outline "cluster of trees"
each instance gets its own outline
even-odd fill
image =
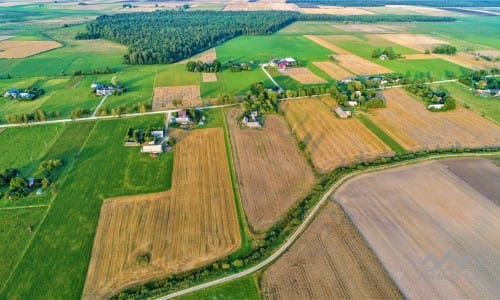
[[[298,21],[320,21],[343,22],[359,22],[366,23],[389,22],[453,22],[458,19],[451,17],[437,16],[415,15],[340,15],[318,14],[301,14],[298,19]]]
[[[428,104],[442,104],[444,105],[442,109],[439,109],[439,111],[446,111],[455,109],[456,105],[456,101],[449,93],[446,89],[440,86],[434,90],[430,85],[422,84],[413,84],[406,87],[406,90],[415,95],[419,97],[423,100]]]
[[[498,0],[475,0],[471,1],[467,0],[287,0],[286,3],[306,3],[322,5],[330,5],[352,7],[359,7],[393,5],[415,5],[419,6],[442,7],[491,7],[498,6],[499,4]]]
[[[149,127],[144,129],[140,128],[140,129],[129,128],[126,135],[125,134],[124,142],[127,143],[137,143],[141,144],[145,142],[156,141],[156,137],[152,135],[152,131],[158,131],[163,130],[163,128],[153,127]]]
[[[250,63],[240,63],[234,62],[230,60],[226,65],[226,68],[233,72],[250,71],[252,70],[252,67]]]
[[[374,58],[378,58],[382,55],[386,55],[388,59],[392,60],[396,59],[401,58],[401,54],[399,54],[395,53],[393,48],[392,47],[388,47],[383,50],[382,50],[379,48],[373,50],[371,57]]]
[[[90,109],[86,108],[76,108],[70,113],[70,117],[74,119],[79,118],[87,117],[91,115],[92,113],[92,111]]]
[[[210,63],[205,63],[201,61],[189,61],[186,65],[186,70],[190,72],[197,72],[214,73],[222,71],[222,67],[221,63],[217,60],[215,60]]]
[[[261,115],[272,113],[276,113],[278,110],[278,102],[279,94],[276,92],[265,88],[262,82],[259,82],[252,85],[251,88],[243,99],[242,104],[244,111],[244,115],[248,115],[252,111],[257,111]]]
[[[58,112],[51,112],[49,113],[42,110],[37,110],[36,112],[30,113],[26,113],[7,115],[4,118],[5,121],[11,124],[20,123],[25,123],[42,121],[46,121],[50,119],[56,119],[60,118],[60,113]]]
[[[457,51],[457,48],[454,46],[446,44],[445,44],[434,47],[432,50],[432,52],[438,54],[455,55]]]
[[[331,87],[330,91],[330,95],[336,100],[338,104],[345,107],[349,106],[348,101],[357,101],[359,106],[369,108],[381,108],[386,106],[385,101],[377,96],[376,91],[372,89],[374,84],[373,80],[354,80],[347,83],[339,83]]]
[[[124,55],[124,62],[128,64],[149,64],[172,63],[184,59],[202,51],[222,43],[232,38],[242,35],[257,35],[270,34],[297,20],[299,13],[295,12],[262,11],[256,12],[237,12],[195,11],[191,12],[168,10],[170,11],[157,11],[149,13],[132,13],[100,16],[93,22],[87,25],[87,32],[77,34],[75,39],[88,39],[105,38],[128,46],[128,53]]]
[[[104,69],[100,69],[86,70],[75,70],[73,73],[73,75],[77,76],[78,75],[87,75],[106,74],[111,74],[115,72],[110,68],[108,66]]]
[[[300,87],[296,90],[287,90],[283,92],[282,97],[285,98],[303,97],[307,96],[320,95],[326,94],[329,92],[329,88],[327,86],[321,85],[319,86],[314,86]]]
[[[473,70],[467,69],[460,75],[459,81],[463,84],[469,86],[473,86],[480,89],[496,89],[500,87],[499,80],[495,77],[490,75],[496,75],[500,73],[500,69],[494,68],[490,70]]]

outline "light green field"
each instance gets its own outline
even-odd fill
[[[170,86],[195,85],[201,84],[202,78],[201,73],[194,72],[190,72],[186,71],[186,64],[174,64],[172,65],[164,66],[160,69],[157,70],[157,73],[154,79],[155,83],[155,87]]]
[[[346,41],[348,40],[342,39],[344,37],[339,35],[340,39],[336,39],[337,36],[328,36],[323,38],[340,47],[348,51],[364,58],[371,58],[373,50],[379,49],[383,50],[388,47],[392,47],[395,53],[402,54],[416,54],[420,52],[414,50],[386,40],[382,39],[371,39],[363,35],[352,35],[352,40]]]
[[[236,72],[232,72],[228,70],[225,70],[221,73],[217,73],[218,80],[217,82],[205,83],[201,83],[201,96],[204,98],[215,98],[219,95],[225,93],[232,95],[244,95],[250,88],[253,83],[262,82],[267,87],[273,87],[272,83],[262,70],[258,66],[256,68],[250,71]]]
[[[345,33],[345,32],[333,26],[336,23],[328,22],[321,22],[303,21],[299,21],[301,22],[296,22],[282,29],[275,34],[278,35],[324,35],[341,34]]]
[[[409,71],[412,76],[419,76],[419,74],[425,74],[429,73],[433,76],[433,80],[443,80],[450,79],[446,77],[446,71],[453,72],[457,77],[466,69],[454,64],[441,59],[412,60],[399,59],[401,60],[388,60],[384,61],[376,60],[373,61],[392,70],[395,72],[405,74]]]
[[[230,300],[234,299],[243,300],[259,300],[260,296],[257,282],[255,277],[250,275],[239,279],[234,280],[224,284],[212,287],[176,298],[180,300],[195,300],[199,299],[214,300]]]

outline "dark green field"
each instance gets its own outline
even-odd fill
[[[226,300],[236,299],[241,300],[256,300],[260,299],[260,295],[258,285],[254,276],[247,276],[242,278],[231,281],[227,283],[208,288],[203,290],[182,296],[181,296],[176,299],[183,300],[209,299]]]

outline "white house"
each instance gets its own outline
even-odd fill
[[[151,135],[157,138],[158,139],[162,139],[164,136],[164,132],[161,130],[157,130],[159,131],[151,131]]]
[[[24,93],[19,93],[19,97],[22,99],[29,99],[33,97],[33,95],[29,93],[23,92]]]
[[[248,117],[245,116],[242,121],[242,125],[245,127],[252,128],[261,128],[261,126],[259,122],[255,121],[249,121]]]

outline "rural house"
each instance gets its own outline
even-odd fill
[[[352,112],[343,110],[340,106],[336,106],[331,109],[336,113],[339,118],[345,119],[351,117],[351,113]]]
[[[444,106],[444,104],[430,104],[432,105],[428,105],[428,109],[435,109],[439,110],[443,108]]]
[[[245,116],[242,121],[242,125],[243,127],[252,128],[261,128],[261,126],[259,122],[257,121],[249,121],[248,117],[246,116]]]
[[[98,85],[97,87],[96,85],[96,94],[97,96],[112,95],[114,91],[115,90],[113,86],[102,85]]]
[[[356,107],[358,104],[358,102],[356,101],[347,101],[348,105],[351,107]]]
[[[4,95],[4,97],[9,97],[9,96],[14,98],[18,98],[17,97],[19,93],[18,89],[14,88],[12,88],[8,90]]]
[[[173,118],[172,119],[173,122],[183,124],[181,125],[186,125],[190,123],[191,122],[191,118],[190,117],[185,109],[183,109],[177,112],[177,117]]]

